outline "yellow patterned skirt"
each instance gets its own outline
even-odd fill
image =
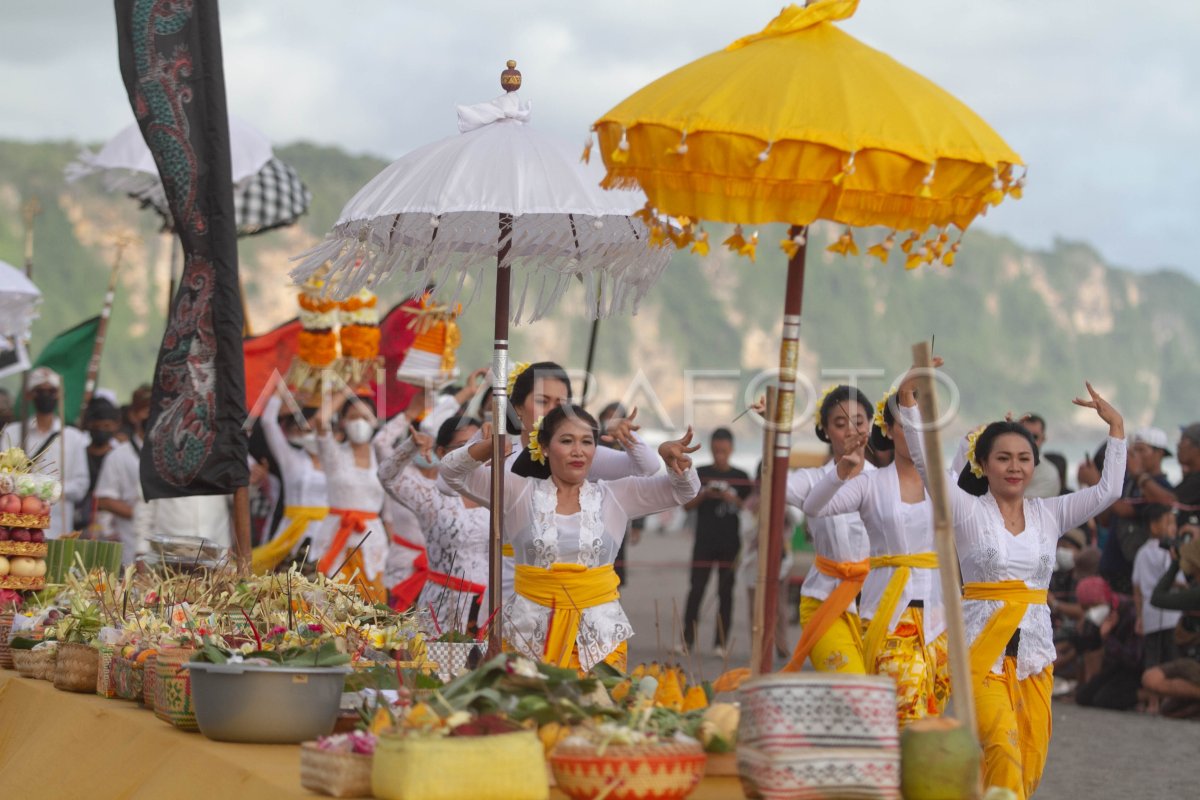
[[[816,671],[858,674],[867,674],[863,658],[862,625],[857,614],[847,611],[840,615],[813,646],[809,656]],[[808,625],[822,605],[822,599],[801,596],[800,605],[800,619],[802,628]]]
[[[1040,781],[1045,764],[1052,728],[1051,699],[1053,680],[1052,666],[1022,680],[1017,680],[1015,659],[1008,655],[1004,660],[1004,675],[989,673],[984,679],[982,687],[976,689],[975,702],[981,741],[984,751],[984,785],[1009,788],[1021,800],[1032,797]]]
[[[944,632],[931,643],[925,643],[923,609],[910,607],[904,610],[895,629],[887,634],[874,663],[866,666],[869,673],[892,676],[897,686],[897,714],[901,729],[912,721],[942,715],[950,694],[947,638]]]

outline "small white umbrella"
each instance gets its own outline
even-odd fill
[[[38,308],[43,295],[23,271],[5,262],[0,261],[0,350],[12,350],[17,342],[27,340],[30,335],[32,322],[38,317]]]
[[[326,240],[301,255],[292,276],[301,283],[324,268],[327,292],[341,298],[394,274],[408,294],[418,295],[431,285],[435,293],[452,292],[451,304],[459,303],[468,276],[474,280],[473,300],[486,270],[497,270],[493,372],[494,465],[503,465],[507,449],[504,422],[507,417],[508,321],[535,320],[551,310],[566,288],[579,278],[587,289],[589,313],[602,317],[619,310],[635,310],[639,301],[661,275],[671,255],[665,248],[649,246],[649,230],[634,214],[646,204],[640,192],[608,192],[598,189],[602,171],[582,166],[574,154],[530,125],[530,106],[513,93],[520,87],[520,74],[511,60],[500,81],[507,94],[487,103],[458,107],[459,135],[418,148],[389,166],[352,197]],[[499,640],[501,508],[504,469],[493,469],[490,597],[492,620],[488,633],[493,651]]]

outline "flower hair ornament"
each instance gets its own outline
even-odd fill
[[[510,370],[507,381],[507,394],[511,399],[517,378],[532,365],[528,362],[516,362]]]
[[[986,427],[982,425],[966,435],[968,445],[966,453],[967,462],[972,474],[977,478],[983,478],[984,474],[984,470],[977,460],[976,451],[977,440],[980,436]]]
[[[877,427],[885,438],[891,438],[887,427],[885,415],[888,403],[897,393],[898,387],[893,387],[886,393],[876,405],[872,423]]]
[[[538,418],[533,427],[530,437],[528,448],[529,453],[532,460],[537,463],[542,464],[546,464],[546,457],[542,449],[540,441],[540,435],[544,418],[544,416]]]
[[[815,408],[816,418],[816,429],[823,430],[821,411],[827,398],[836,390],[839,388],[839,384],[832,384],[826,388],[817,400]]]

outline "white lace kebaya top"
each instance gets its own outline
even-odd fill
[[[505,480],[505,538],[513,544],[516,563],[548,569],[555,563],[575,563],[591,568],[614,563],[630,520],[684,505],[698,493],[700,483],[694,468],[681,475],[670,472],[650,477],[635,477],[585,482],[580,493],[581,512],[570,515],[557,515],[557,489],[552,479],[541,480],[508,474]],[[635,633],[618,600],[583,609],[577,644],[580,664],[584,670],[591,669]],[[513,592],[504,602],[505,639],[526,656],[541,659],[552,611]],[[486,498],[491,482],[490,467],[484,468],[471,457],[468,446],[448,454],[442,462],[441,475],[449,486],[468,496]]]
[[[839,478],[836,469],[831,469],[809,493],[803,504],[803,512],[811,518],[828,517],[855,512],[859,513],[868,535],[870,556],[905,555],[935,551],[931,504],[927,491],[922,503],[906,504],[901,499],[899,478],[895,463],[874,471],[864,471],[845,482]],[[894,630],[906,608],[915,600],[924,605],[924,635],[926,642],[931,642],[945,630],[944,604],[937,570],[912,567],[909,581],[903,590],[888,626],[889,633]],[[859,613],[864,620],[872,619],[888,583],[896,571],[894,567],[871,568],[862,589]]]
[[[327,482],[325,472],[314,465],[312,458],[307,451],[291,446],[278,423],[278,416],[283,403],[278,396],[271,396],[260,419],[264,437],[281,474],[285,506],[328,507]],[[290,525],[286,515],[281,518],[273,536],[277,536]],[[323,522],[310,525],[309,537],[316,535],[317,529],[327,527]]]
[[[1109,437],[1103,470],[1099,484],[1062,497],[1024,499],[1025,530],[1016,536],[1007,530],[1001,513],[991,492],[977,498],[953,484],[949,486],[958,554],[964,583],[1022,580],[1031,589],[1048,589],[1055,562],[1057,543],[1062,533],[1083,524],[1119,499],[1125,472],[1126,441]],[[1028,605],[1019,627],[1021,634],[1017,657],[1017,678],[1021,679],[1038,674],[1056,660],[1049,608],[1044,605]],[[1003,606],[999,601],[963,600],[967,639],[973,643],[993,614]],[[926,478],[923,438],[917,429],[921,417],[915,407],[900,407],[900,417],[915,465]],[[992,673],[1003,673],[1003,654],[992,668]]]
[[[870,545],[865,525],[857,511],[833,516],[817,516],[806,518],[806,528],[817,554],[837,562],[857,562],[867,559],[870,553]],[[833,461],[821,467],[796,469],[790,472],[787,481],[787,503],[800,510],[811,491],[830,471],[837,469]],[[801,589],[801,596],[825,600],[838,584],[839,579],[823,574],[814,564],[805,576]],[[863,466],[863,472],[874,472],[877,468],[868,463]],[[852,601],[848,609],[849,613],[856,613],[856,601]]]
[[[466,508],[461,497],[444,495],[436,488],[434,480],[421,474],[411,463],[419,450],[410,436],[380,466],[379,477],[386,491],[398,502],[413,513],[424,535],[429,570],[487,586],[488,578],[489,510],[481,506]],[[474,597],[459,597],[460,593],[430,581],[425,586],[417,604],[418,608],[434,607],[440,629],[465,631]]]

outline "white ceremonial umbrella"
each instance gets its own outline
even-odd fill
[[[493,372],[494,465],[503,465],[507,447],[503,424],[507,417],[508,321],[536,320],[551,310],[568,286],[580,278],[588,293],[587,307],[593,316],[606,316],[620,310],[635,311],[640,300],[661,275],[671,255],[665,248],[649,246],[649,230],[634,214],[646,205],[641,192],[605,192],[598,185],[603,171],[580,164],[577,156],[530,125],[530,105],[514,93],[520,86],[520,74],[511,60],[500,78],[506,94],[490,102],[457,108],[460,134],[416,149],[387,167],[350,199],[326,240],[301,255],[293,276],[299,284],[324,269],[327,292],[342,298],[391,276],[400,281],[404,291],[415,297],[431,287],[452,305],[460,303],[467,278],[473,279],[472,301],[487,270],[497,270]],[[503,469],[493,469],[490,597],[493,616],[489,631],[492,650],[499,644],[501,514],[497,513],[503,486]]]
[[[42,300],[42,294],[23,271],[5,262],[0,261],[0,350],[13,350],[16,343],[29,339],[32,323],[38,316],[37,309]]]

